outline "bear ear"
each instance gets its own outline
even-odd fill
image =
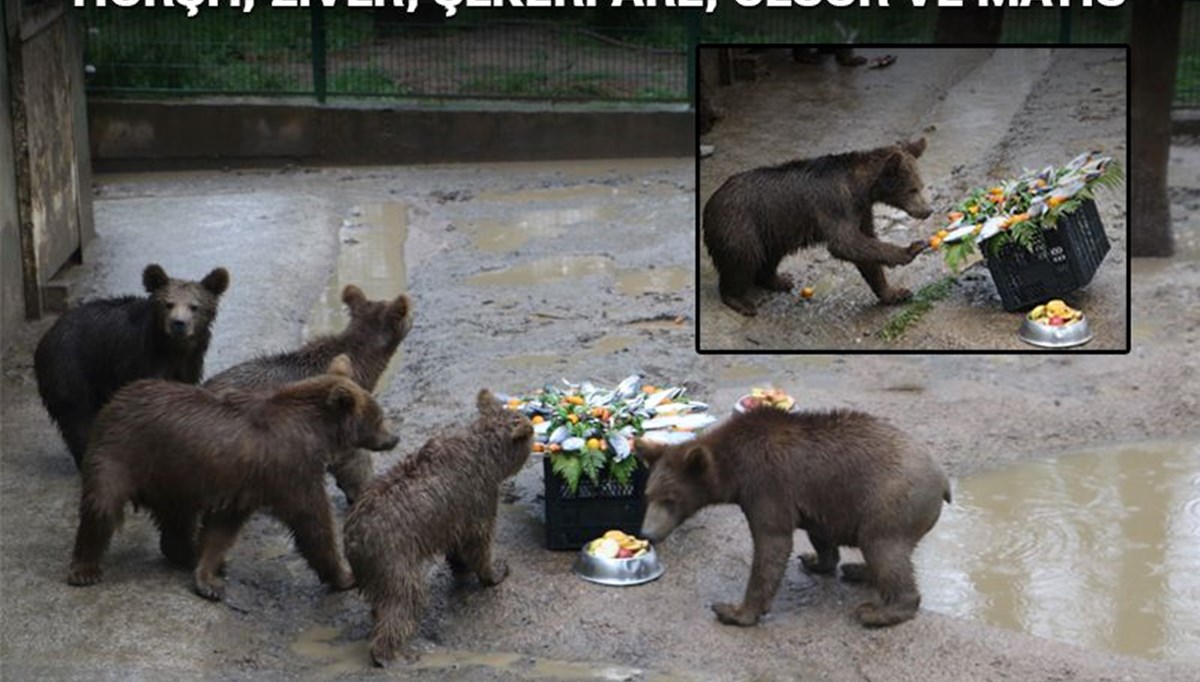
[[[653,466],[656,462],[660,460],[666,448],[661,444],[639,438],[635,440],[634,447],[634,454],[648,467]]]
[[[326,373],[353,379],[353,365],[348,355],[343,353],[335,357],[331,362]]]
[[[484,388],[479,391],[476,401],[477,409],[481,414],[485,414],[497,411],[499,407],[499,402],[489,389]]]
[[[516,443],[529,438],[533,436],[534,433],[532,425],[528,419],[522,419],[512,430],[511,434],[512,442]]]
[[[683,458],[684,469],[691,477],[702,477],[706,475],[710,468],[711,464],[711,454],[708,449],[702,446],[697,446],[690,449]]]
[[[398,321],[403,319],[408,315],[411,308],[411,301],[407,295],[401,293],[389,306],[388,313],[391,318]]]
[[[921,137],[913,141],[902,142],[900,146],[911,155],[915,158],[919,158],[926,149],[927,143],[925,138]]]
[[[342,293],[342,302],[348,306],[353,311],[367,301],[366,297],[362,289],[355,285],[351,284],[345,286]]]
[[[226,290],[229,284],[229,275],[227,270],[221,266],[213,270],[201,280],[201,285],[207,290],[215,296],[221,296]]]
[[[143,275],[143,286],[147,293],[152,293],[165,286],[169,283],[169,277],[163,268],[157,264],[148,264],[144,270]]]
[[[330,390],[327,397],[327,404],[336,409],[344,411],[350,411],[356,408],[358,399],[351,387],[341,382],[337,382]]]

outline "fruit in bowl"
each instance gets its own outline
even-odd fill
[[[610,530],[602,537],[592,541],[585,547],[585,551],[591,555],[603,559],[627,559],[638,558],[645,555],[649,548],[649,541],[629,535],[619,530]]]
[[[1055,327],[1066,326],[1077,322],[1083,318],[1082,310],[1074,309],[1061,300],[1055,299],[1033,308],[1028,315],[1029,320],[1045,325]]]
[[[741,397],[736,404],[736,410],[744,412],[761,407],[770,407],[786,411],[792,409],[795,403],[794,399],[783,390],[772,388],[754,388],[749,395]]]

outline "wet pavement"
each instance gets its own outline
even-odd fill
[[[193,173],[98,178],[97,239],[80,274],[91,296],[137,292],[141,268],[152,259],[185,276],[225,264],[234,276],[214,331],[209,374],[263,351],[294,346],[306,335],[337,324],[333,293],[350,280],[381,296],[405,287],[414,300],[414,327],[379,398],[403,439],[396,451],[375,457],[380,471],[468,412],[480,386],[517,394],[565,378],[615,382],[635,370],[661,384],[679,383],[723,413],[750,387],[773,384],[790,391],[805,408],[857,407],[893,420],[959,479],[1102,444],[1200,436],[1200,358],[1194,353],[1200,329],[1173,311],[1200,300],[1200,264],[1184,258],[1147,264],[1134,283],[1135,321],[1141,340],[1129,357],[913,356],[699,356],[693,352],[692,285],[694,164],[689,158],[646,161]],[[256,517],[230,555],[228,601],[215,605],[191,594],[188,574],[168,568],[158,555],[155,532],[144,514],[130,514],[107,557],[105,582],[89,588],[69,588],[64,579],[77,515],[79,481],[65,449],[37,400],[30,355],[48,320],[22,326],[2,368],[0,483],[0,583],[5,608],[0,630],[0,671],[5,679],[458,679],[733,680],[1194,679],[1200,663],[1164,650],[1161,660],[1129,657],[1009,630],[978,614],[945,610],[937,585],[927,587],[930,603],[914,621],[878,632],[861,629],[851,615],[864,589],[808,576],[792,561],[771,613],[759,628],[735,630],[715,623],[708,605],[738,598],[749,570],[750,539],[736,507],[703,510],[658,548],[668,572],[652,584],[620,590],[587,584],[569,574],[573,555],[542,550],[542,463],[534,458],[505,490],[495,551],[513,567],[509,580],[493,590],[454,582],[444,566],[431,568],[430,604],[416,642],[424,662],[403,671],[376,672],[364,653],[370,613],[357,594],[328,594],[297,554],[280,523]],[[937,527],[929,538],[942,564],[922,563],[921,575],[977,560],[985,548],[936,550]],[[964,534],[951,514],[946,539]],[[804,534],[796,534],[796,552],[808,549]],[[345,502],[334,492],[339,519]]]
[[[868,57],[890,53],[899,57],[893,66],[877,70],[836,66],[831,59],[818,66],[793,63],[787,50],[770,50],[759,55],[765,74],[758,80],[715,89],[714,99],[725,115],[701,141],[716,146],[716,153],[700,162],[700,198],[703,203],[733,173],[790,160],[878,147],[900,140],[926,136],[929,148],[917,162],[936,213],[929,220],[916,220],[890,207],[876,206],[876,225],[879,238],[899,245],[930,236],[943,226],[939,218],[972,188],[1017,175],[1025,168],[1061,166],[1083,151],[1099,150],[1126,166],[1125,63],[1122,50],[985,49],[863,49],[859,52]],[[965,271],[946,298],[894,341],[878,335],[901,307],[880,305],[853,266],[831,257],[821,245],[785,258],[779,270],[792,275],[797,289],[789,295],[754,291],[760,314],[747,319],[719,302],[716,272],[706,251],[700,261],[700,348],[704,350],[1037,350],[1016,339],[1021,313],[1005,313],[989,272],[981,262]],[[1126,285],[1126,199],[1124,191],[1101,191],[1097,201],[1111,249],[1089,286],[1066,297],[1073,306],[1085,309],[1096,335],[1087,350],[1126,350]],[[889,282],[917,291],[950,275],[939,253],[928,251],[906,266],[888,269]],[[799,298],[799,287],[814,288],[813,299]]]

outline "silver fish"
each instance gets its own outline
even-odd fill
[[[579,451],[583,449],[585,444],[585,439],[578,437],[571,437],[564,440],[561,445],[563,451]]]
[[[664,400],[678,396],[683,392],[683,388],[678,388],[664,389],[656,392],[647,397],[644,404],[649,409],[653,409]]]
[[[612,457],[615,462],[619,462],[625,459],[633,452],[627,436],[617,433],[608,435],[607,440],[612,452]]]
[[[624,398],[630,398],[637,394],[641,381],[641,377],[637,374],[633,374],[620,382],[615,390],[617,397]]]
[[[569,432],[565,425],[560,425],[548,436],[548,442],[552,444],[557,443],[561,443],[569,437]]]
[[[674,445],[692,440],[696,435],[690,432],[658,430],[659,431],[648,431],[642,434],[642,439],[651,442],[667,445]]]

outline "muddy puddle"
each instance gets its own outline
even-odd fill
[[[604,256],[561,256],[541,259],[502,269],[480,273],[467,279],[467,283],[472,286],[495,287],[529,287],[557,283],[562,281],[604,276],[612,277],[615,281],[617,290],[623,295],[634,297],[647,293],[676,293],[688,287],[693,281],[693,273],[685,267],[659,267],[635,270],[617,268],[612,259]]]
[[[916,563],[926,609],[1085,647],[1136,656],[1185,662],[1200,662],[1200,442],[1168,442],[1125,446],[1027,463],[955,481],[953,502],[917,550]]]
[[[408,232],[407,221],[407,206],[400,203],[368,204],[352,211],[352,216],[343,226],[338,235],[341,243],[336,267],[323,293],[313,306],[305,330],[305,337],[340,332],[348,323],[348,314],[341,300],[342,289],[348,284],[355,284],[363,290],[370,300],[390,299],[407,290],[407,276],[405,260],[405,244]],[[395,353],[380,379],[376,391],[386,387],[395,369],[401,362],[402,348]]]
[[[593,225],[613,219],[616,209],[609,203],[557,209],[546,209],[522,212],[507,220],[484,218],[466,221],[461,224],[462,229],[470,236],[473,246],[478,250],[490,253],[500,253],[514,251],[529,243],[545,239],[559,239],[572,228],[587,225]]]
[[[406,669],[413,671],[434,671],[452,679],[454,672],[469,669],[487,669],[517,674],[523,679],[538,680],[586,680],[615,682],[634,679],[658,682],[669,682],[682,678],[650,672],[637,668],[612,664],[575,662],[531,657],[509,652],[480,652],[437,648],[423,652],[418,660]],[[343,639],[340,630],[332,627],[315,627],[300,633],[289,647],[293,653],[319,663],[318,670],[312,677],[334,679],[351,673],[373,669],[370,659],[366,639],[351,641]]]

